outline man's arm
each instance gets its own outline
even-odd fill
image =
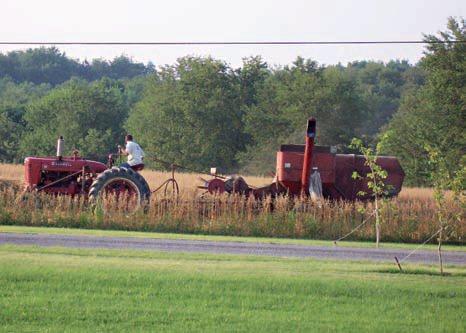
[[[124,148],[120,145],[118,145],[119,154],[120,154],[124,156],[130,155],[129,154],[129,153],[126,148]]]

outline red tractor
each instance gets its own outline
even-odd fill
[[[57,146],[57,157],[27,157],[24,162],[25,168],[25,183],[26,191],[33,191],[44,192],[52,194],[73,195],[83,195],[88,197],[91,201],[95,201],[104,194],[113,194],[119,196],[125,196],[134,198],[139,205],[149,199],[150,193],[150,189],[145,179],[136,171],[130,168],[123,168],[113,167],[113,155],[109,155],[109,161],[107,165],[99,162],[88,160],[80,157],[76,150],[71,157],[63,157],[63,137],[60,137]]]

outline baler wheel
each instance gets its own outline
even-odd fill
[[[243,177],[236,175],[230,175],[225,181],[225,190],[229,193],[236,193],[244,195],[249,193],[250,188],[246,182]]]
[[[103,172],[95,179],[90,188],[89,195],[89,200],[93,205],[97,205],[101,200],[107,196],[115,196],[117,200],[123,198],[128,201],[128,206],[126,207],[128,211],[133,211],[142,206],[146,206],[150,197],[150,188],[146,181],[140,174],[129,168],[119,167],[114,167]],[[129,207],[129,202],[131,202],[131,207]]]

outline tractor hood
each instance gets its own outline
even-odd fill
[[[60,159],[56,157],[27,157],[24,162],[25,168],[25,181],[27,185],[32,185],[37,184],[40,178],[40,174],[42,171],[55,172],[74,173],[79,171],[86,167],[90,172],[98,174],[106,170],[107,168],[105,164],[100,162],[85,159],[78,157],[64,157]]]

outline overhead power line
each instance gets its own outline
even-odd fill
[[[139,42],[117,41],[94,42],[88,41],[35,41],[0,41],[0,45],[88,45],[103,46],[110,45],[138,45],[142,46],[146,45],[163,46],[203,45],[358,45],[389,44],[453,44],[466,43],[466,40],[442,41],[407,40],[369,41],[359,40],[361,41],[209,41],[199,41],[161,42]]]

